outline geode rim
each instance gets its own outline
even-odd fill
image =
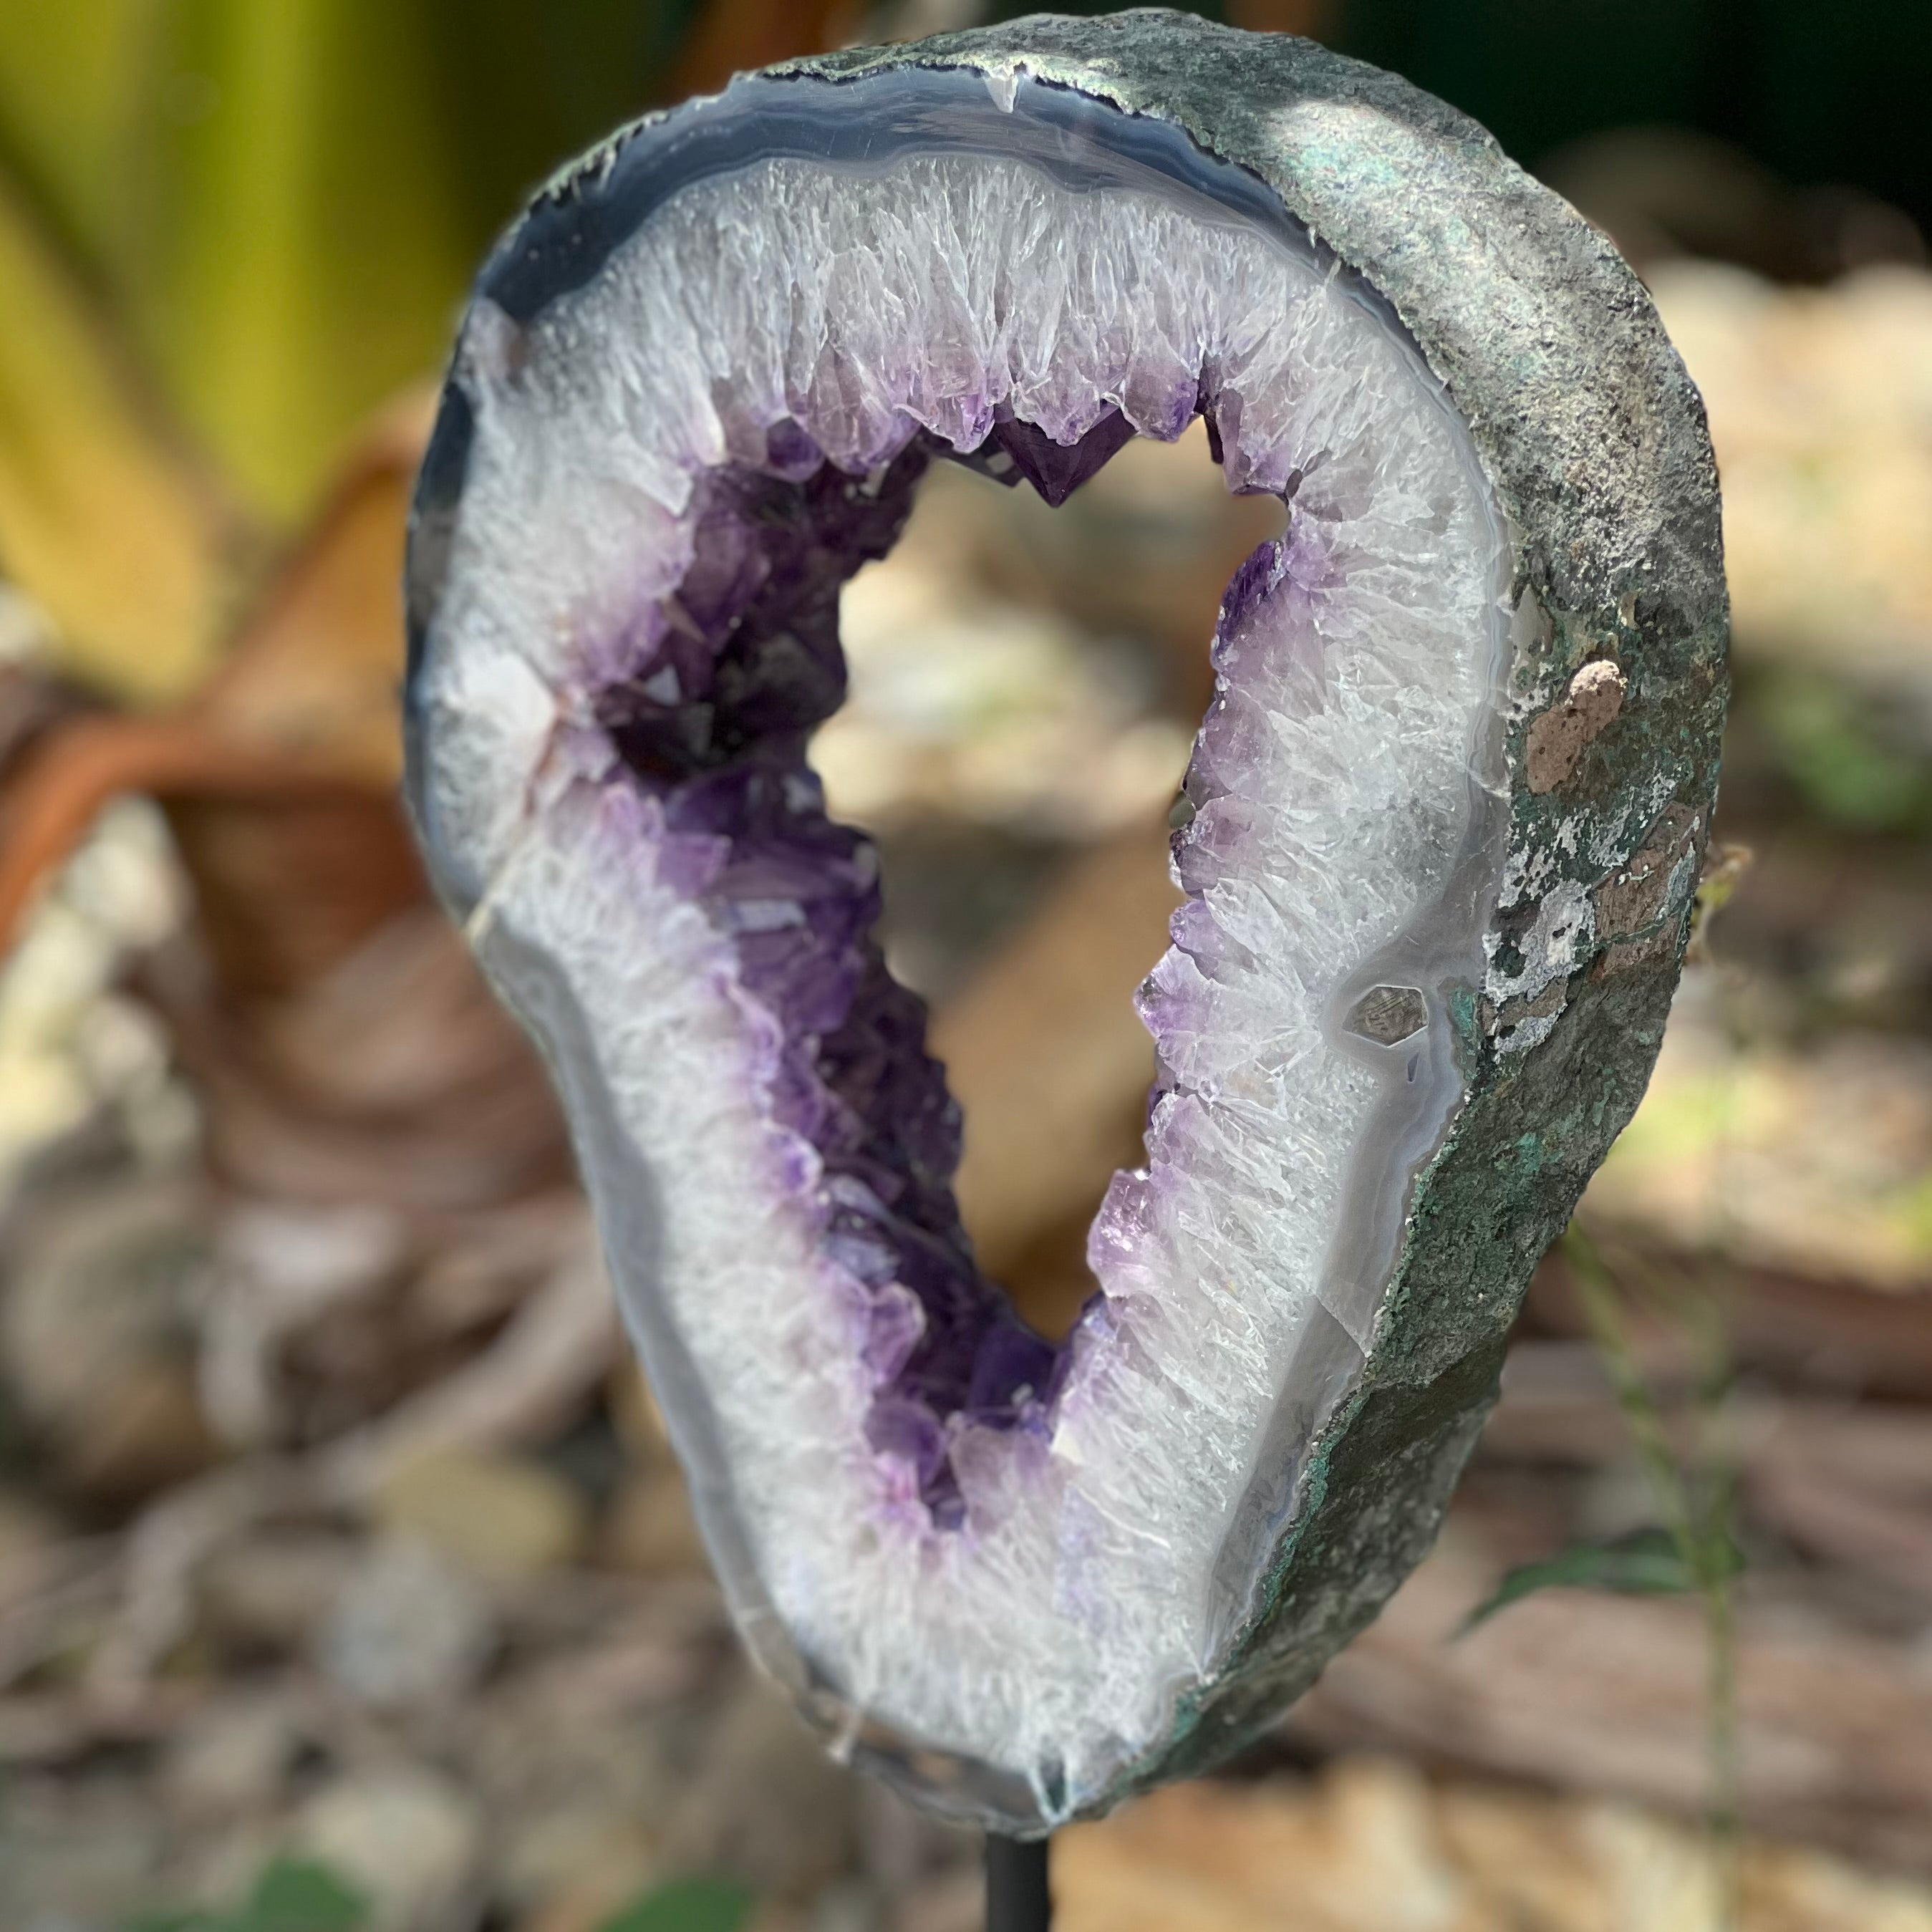
[[[905,73],[972,73],[1008,110],[1021,88],[1048,87],[1184,131],[1201,154],[1240,167],[1393,309],[1454,401],[1509,530],[1514,683],[1496,752],[1507,760],[1507,844],[1490,880],[1481,955],[1443,1012],[1461,1103],[1413,1186],[1400,1170],[1399,1246],[1362,1372],[1298,1467],[1298,1501],[1271,1562],[1160,1734],[1130,1739],[1101,1773],[1058,1788],[1034,1772],[963,1781],[907,1738],[876,1736],[829,1684],[795,1686],[850,1746],[956,1813],[1030,1830],[1220,1754],[1301,1688],[1421,1555],[1492,1390],[1502,1336],[1536,1258],[1642,1088],[1675,975],[1714,782],[1724,621],[1713,473],[1696,398],[1634,281],[1604,244],[1460,116],[1396,81],[1299,42],[1211,28],[1186,16],[1148,12],[1092,22],[1039,20],[910,46],[848,54],[782,70],[806,85]],[[418,498],[410,566],[412,797],[442,889],[470,911],[428,798],[421,689],[474,426],[470,396],[453,381]],[[482,283],[518,306],[598,260],[632,130],[554,185],[495,256]],[[1557,778],[1530,770],[1534,724],[1562,709],[1586,666],[1612,665],[1619,702]],[[710,1455],[700,1414],[680,1445],[700,1466]],[[624,1249],[627,1232],[600,1198],[608,1246]],[[555,1059],[570,1022],[552,1013],[547,1046]],[[542,1036],[546,1022],[526,988],[518,1003]],[[1394,976],[1370,962],[1355,994]],[[516,969],[484,952],[500,980]],[[651,1246],[634,1216],[630,1246]],[[527,953],[514,932],[494,943]]]

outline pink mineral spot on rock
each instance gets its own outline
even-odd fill
[[[1563,699],[1534,720],[1528,730],[1526,753],[1528,784],[1532,794],[1546,794],[1564,782],[1573,773],[1584,751],[1620,713],[1628,686],[1624,674],[1614,661],[1598,660],[1584,665],[1574,676]]]
[[[1664,915],[1670,908],[1672,880],[1694,850],[1702,828],[1702,815],[1675,802],[1666,808],[1637,853],[1593,894],[1599,931],[1606,936],[1640,934]]]

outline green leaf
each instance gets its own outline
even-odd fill
[[[224,514],[156,422],[112,331],[32,211],[0,176],[0,572],[37,601],[53,619],[61,669],[128,699],[151,701],[176,697],[194,684],[214,658],[226,578]]]
[[[278,1858],[264,1868],[247,1904],[227,1927],[226,1932],[353,1932],[368,1917],[368,1901],[324,1864],[291,1858]]]
[[[465,233],[472,252],[479,252],[508,224],[535,187],[565,161],[648,108],[664,104],[674,83],[677,61],[695,21],[712,10],[702,0],[414,0],[423,10],[438,50],[432,101],[449,149],[458,158],[457,180],[465,198]]]
[[[1535,1592],[1550,1588],[1582,1588],[1628,1594],[1688,1594],[1700,1588],[1700,1579],[1668,1530],[1651,1526],[1608,1542],[1576,1544],[1549,1558],[1516,1567],[1504,1574],[1492,1594],[1470,1612],[1458,1634],[1465,1634],[1501,1610]],[[1717,1574],[1734,1576],[1744,1567],[1742,1553],[1727,1540],[1713,1553]]]
[[[750,1894],[730,1882],[712,1879],[683,1879],[656,1888],[603,1923],[598,1932],[738,1932],[749,1918],[754,1901]]]
[[[368,1900],[327,1867],[315,1862],[279,1857],[263,1868],[245,1902],[233,1910],[166,1909],[143,1912],[124,1924],[124,1932],[356,1932],[368,1916]]]
[[[1820,672],[1782,668],[1758,682],[1750,694],[1772,751],[1810,811],[1831,824],[1868,832],[1906,830],[1924,822],[1932,809],[1932,764],[1896,708]]]
[[[146,50],[152,38],[154,0],[16,0],[0,20],[0,162],[17,188],[24,188],[93,279],[104,279],[125,242],[133,211],[128,196],[130,142],[140,110]]]
[[[145,211],[127,290],[142,344],[189,424],[254,500],[284,518],[306,508],[351,427],[403,382],[432,374],[441,361],[472,260],[461,220],[455,160],[424,104],[440,51],[419,7],[374,0],[177,0],[157,16],[142,129]]]
[[[689,10],[688,0],[174,0],[158,15],[144,128],[142,254],[128,285],[143,344],[188,422],[257,502],[286,518],[304,508],[353,425],[400,386],[439,372],[478,259],[525,196],[560,162],[652,103]]]
[[[662,98],[699,0],[22,0],[0,9],[0,186],[28,207],[90,291],[103,298],[167,407],[251,506],[286,524],[308,508],[346,436],[400,386],[434,376],[445,358],[462,296],[478,259],[524,199],[560,162]]]

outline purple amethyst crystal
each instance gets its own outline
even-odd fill
[[[955,1814],[1034,1829],[1228,1747],[1299,1690],[1420,1555],[1492,1387],[1502,1332],[1538,1252],[1642,1087],[1681,946],[1688,884],[1618,932],[1592,896],[1672,811],[1702,831],[1721,692],[1714,491],[1696,403],[1636,285],[1582,226],[1439,104],[1306,44],[1149,12],[1088,23],[1046,20],[774,71],[629,130],[546,190],[485,268],[464,328],[412,527],[410,795],[436,878],[495,983],[538,1037],[565,1094],[620,1296],[686,1462],[706,1533],[747,1640],[838,1744]],[[896,540],[927,466],[952,460],[1060,504],[1136,435],[1174,440],[1199,415],[1230,489],[1278,496],[1289,524],[1236,572],[1210,644],[1216,691],[1195,748],[1173,863],[1187,897],[1138,1005],[1158,1054],[1142,1168],[1116,1176],[1089,1243],[1098,1294],[1065,1345],[1031,1334],[976,1264],[951,1192],[959,1123],[915,1000],[882,963],[876,854],[828,815],[806,748],[843,698],[840,586]],[[1523,732],[1585,658],[1609,655],[1632,698],[1568,793],[1525,778]]]

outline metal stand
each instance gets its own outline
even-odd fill
[[[986,1840],[986,1932],[1050,1932],[1052,1909],[1048,1881],[1048,1840],[1018,1840],[988,1833]]]

